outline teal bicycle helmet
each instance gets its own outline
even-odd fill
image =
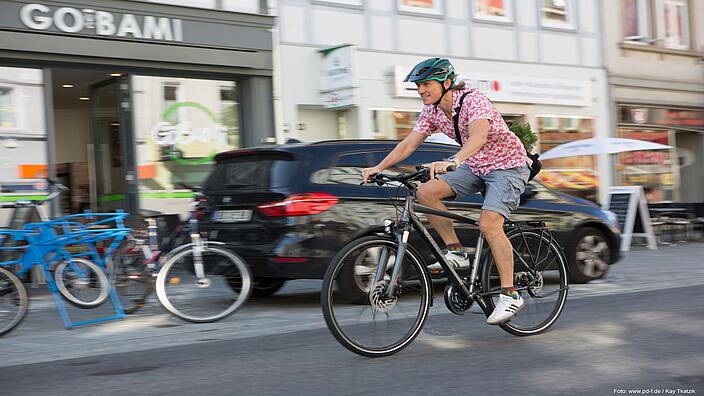
[[[417,64],[405,78],[403,82],[410,82],[417,83],[432,80],[440,82],[443,90],[441,97],[435,104],[437,106],[440,102],[448,90],[444,84],[445,80],[450,79],[453,85],[455,83],[456,75],[455,69],[448,59],[444,58],[429,58]]]
[[[444,58],[429,58],[417,64],[405,78],[404,82],[421,82],[429,80],[435,80],[441,82],[441,83],[448,79],[450,79],[454,83],[456,76],[455,69],[448,59]]]

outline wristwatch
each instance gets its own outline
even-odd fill
[[[459,168],[459,167],[461,163],[462,162],[459,162],[455,157],[452,161],[452,162],[455,166],[455,169]]]

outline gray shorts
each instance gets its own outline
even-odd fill
[[[524,192],[530,173],[529,165],[503,170],[494,170],[485,175],[475,175],[464,162],[454,171],[436,176],[447,183],[455,193],[454,199],[464,195],[470,195],[485,190],[485,196],[482,209],[498,213],[508,219],[509,214],[518,208],[521,194]]]

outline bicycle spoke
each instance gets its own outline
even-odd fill
[[[514,250],[514,285],[526,303],[521,311],[502,327],[510,332],[523,335],[537,333],[545,330],[554,322],[564,306],[567,290],[567,277],[565,263],[558,246],[552,243],[545,235],[538,232],[515,233],[509,237]],[[491,309],[495,305],[501,284],[495,262],[490,257],[488,273],[485,277],[484,293],[490,295]]]
[[[162,268],[157,278],[157,296],[164,307],[175,315],[185,320],[196,322],[212,322],[223,318],[229,315],[239,308],[248,298],[252,285],[250,273],[245,264],[236,256],[230,252],[217,248],[208,248],[202,255],[204,277],[198,277],[195,270],[193,250],[187,250],[173,256]]]
[[[381,263],[378,254],[374,253],[383,251],[382,247],[395,245],[384,240],[380,244],[370,243],[350,252],[339,261],[331,263],[331,268],[336,268],[335,277],[324,281],[324,312],[328,326],[345,346],[358,353],[372,355],[405,346],[409,340],[415,337],[427,313],[428,300],[427,279],[420,273],[422,267],[413,261],[408,251],[401,264],[399,285],[395,288],[394,296],[386,295],[393,270],[396,253],[395,249],[387,247],[389,258],[386,263]],[[382,274],[382,279],[374,284],[370,284],[372,279],[364,278],[367,273]],[[357,295],[352,294],[346,285],[360,285]],[[366,272],[359,271],[356,266],[363,265],[370,266]],[[367,261],[359,259],[365,257],[373,258]],[[380,270],[379,265],[385,265]]]

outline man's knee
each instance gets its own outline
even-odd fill
[[[419,203],[426,205],[430,203],[438,201],[449,197],[454,195],[451,188],[443,181],[438,180],[434,180],[424,184],[419,188],[417,192],[416,197]]]
[[[500,214],[488,211],[483,211],[480,217],[479,224],[480,231],[488,238],[503,235],[503,227],[504,219],[502,215]]]
[[[425,205],[433,201],[437,200],[437,198],[435,192],[425,186],[423,186],[417,191],[416,198],[418,202]]]

